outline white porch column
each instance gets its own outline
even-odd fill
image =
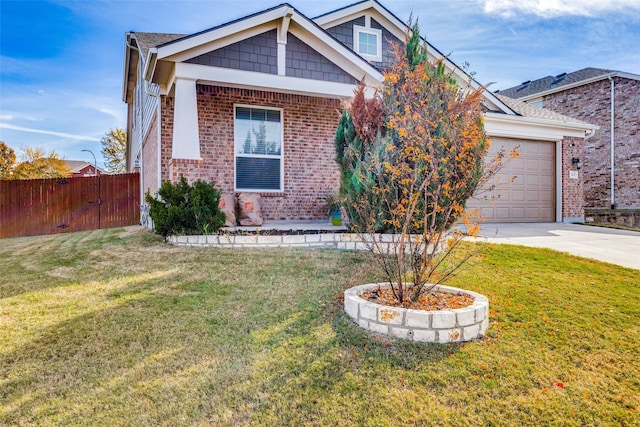
[[[196,79],[175,78],[175,98],[172,149],[172,159],[186,159],[201,160],[200,151],[198,121]]]

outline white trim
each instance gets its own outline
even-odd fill
[[[375,61],[380,62],[382,61],[382,30],[373,28],[369,27],[371,26],[364,27],[356,25],[353,25],[353,30],[354,50],[361,56],[366,59]],[[362,33],[370,35],[374,35],[376,38],[376,54],[374,55],[360,51],[360,35]]]
[[[175,84],[175,98],[172,149],[172,159],[181,159],[202,160],[200,156],[200,148],[197,103],[196,80],[182,77],[176,79]]]
[[[340,83],[261,73],[186,63],[178,63],[175,67],[175,75],[173,81],[179,78],[198,80],[198,83],[221,86],[259,90],[329,98],[349,99],[353,96],[355,85],[351,84]],[[173,82],[169,82],[167,92],[171,90]],[[367,94],[372,94],[374,89],[370,89]]]
[[[492,136],[519,138],[549,141],[556,141],[561,140],[565,137],[577,137],[584,138],[587,134],[593,130],[593,126],[587,124],[571,123],[536,118],[517,116],[510,116],[503,114],[488,112],[485,115],[485,129],[487,133]]]
[[[233,176],[234,192],[240,192],[269,193],[284,193],[284,168],[285,152],[284,129],[284,109],[275,107],[256,105],[234,103],[233,108],[234,142],[233,151],[234,149],[233,170],[234,174]],[[270,155],[241,155],[241,157],[257,158],[280,159],[280,189],[276,190],[270,189],[244,189],[237,188],[236,172],[236,157],[237,159],[236,144],[238,140],[236,121],[236,111],[238,107],[254,109],[259,109],[277,111],[280,113],[280,156]]]

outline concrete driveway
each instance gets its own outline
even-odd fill
[[[582,257],[594,259],[626,267],[640,270],[640,232],[611,229],[600,227],[558,223],[506,223],[494,224],[486,223],[482,225],[481,240],[496,243],[502,243],[536,247],[548,248]]]

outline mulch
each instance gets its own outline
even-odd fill
[[[392,290],[388,288],[381,288],[371,291],[367,291],[360,295],[363,299],[379,304],[388,306],[430,311],[461,308],[469,306],[474,303],[474,298],[466,294],[454,294],[435,291],[426,293],[420,295],[417,301],[407,301],[403,304],[399,303],[394,296]],[[410,299],[410,295],[405,291],[405,295]]]

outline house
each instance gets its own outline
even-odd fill
[[[189,180],[202,179],[215,182],[222,191],[231,193],[256,192],[262,196],[263,216],[268,220],[312,220],[326,217],[321,207],[326,194],[339,186],[339,174],[334,159],[334,136],[343,102],[351,98],[357,83],[363,79],[370,93],[382,86],[384,68],[392,59],[392,44],[404,42],[407,25],[376,0],[364,0],[310,19],[289,4],[284,4],[190,35],[131,32],[125,34],[123,100],[128,104],[127,145],[127,167],[129,171],[139,164],[143,191],[156,192],[162,180],[177,180],[182,174]],[[584,137],[593,133],[594,127],[580,120],[535,108],[509,98],[484,92],[485,126],[495,148],[519,146],[522,156],[508,165],[503,174],[519,176],[497,201],[475,200],[470,205],[480,208],[489,221],[579,221],[584,217],[581,173],[577,173],[570,159],[583,156]],[[476,87],[480,85],[426,41],[431,60],[443,60],[447,70],[460,82]]]
[[[91,163],[85,161],[75,160],[64,160],[67,166],[71,169],[72,173],[71,177],[78,177],[102,175],[105,171]]]
[[[526,82],[498,93],[518,99],[524,102],[592,123],[599,126],[594,135],[585,141],[585,153],[580,159],[584,176],[584,192],[585,206],[591,214],[603,209],[640,210],[640,75],[605,69],[593,68],[587,68],[571,73],[564,73]]]

